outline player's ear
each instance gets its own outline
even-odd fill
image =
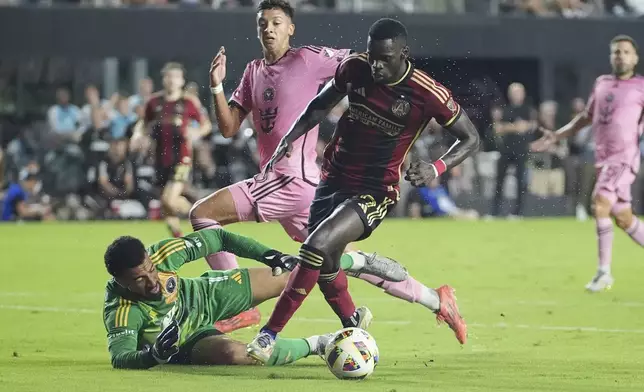
[[[294,35],[295,31],[295,25],[292,23],[291,22],[288,29],[288,33],[291,38]]]

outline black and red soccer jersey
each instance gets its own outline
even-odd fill
[[[397,187],[401,177],[402,165],[412,145],[432,118],[442,125],[447,127],[456,121],[461,111],[460,106],[453,100],[451,92],[424,72],[414,68],[409,61],[407,71],[398,82],[390,84],[378,84],[373,81],[370,67],[366,54],[356,54],[346,58],[337,68],[334,81],[335,88],[341,92],[348,92],[350,105],[338,123],[333,138],[325,150],[322,171],[322,180],[330,180],[341,185],[343,189],[360,191],[365,190],[391,191]]]
[[[189,163],[191,159],[191,148],[188,127],[192,121],[202,122],[202,114],[196,98],[184,96],[175,101],[167,101],[161,92],[153,95],[146,104],[144,123],[152,125],[152,137],[156,144],[156,154],[155,159],[157,167],[171,167],[181,163]]]

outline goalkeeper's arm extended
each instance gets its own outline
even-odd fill
[[[147,369],[157,365],[167,363],[179,350],[177,345],[180,333],[178,324],[173,320],[158,336],[153,346],[147,346],[140,350],[136,350],[136,338],[132,339],[133,336],[126,333],[122,336],[126,339],[119,339],[116,336],[116,341],[110,341],[110,349],[112,366],[117,369]]]
[[[189,247],[188,250],[195,253],[189,256],[193,260],[215,253],[223,251],[235,254],[236,256],[256,260],[268,266],[273,269],[274,273],[280,273],[285,270],[291,271],[297,263],[297,258],[280,252],[266,246],[251,238],[236,234],[223,229],[204,229],[190,234],[185,238],[189,240],[194,236],[198,236],[206,246],[198,247],[200,246]]]

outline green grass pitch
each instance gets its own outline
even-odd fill
[[[613,270],[617,285],[609,292],[592,295],[582,289],[595,271],[594,224],[562,220],[530,220],[515,222],[491,222],[411,221],[391,219],[368,240],[360,244],[361,249],[378,251],[404,263],[416,278],[434,287],[447,282],[456,288],[460,307],[469,324],[469,343],[461,348],[446,325],[437,329],[433,315],[419,305],[403,303],[362,282],[352,279],[349,286],[357,305],[369,305],[375,316],[371,331],[380,348],[381,360],[372,378],[359,382],[336,381],[319,358],[310,358],[288,367],[193,367],[161,366],[148,371],[115,371],[110,366],[101,314],[106,274],[101,260],[105,246],[117,235],[132,234],[149,243],[167,236],[163,224],[136,222],[0,225],[0,391],[139,391],[144,390],[217,391],[221,390],[270,391],[328,390],[335,387],[351,391],[387,392],[420,391],[644,391],[644,252],[622,233],[616,231]],[[297,337],[337,330],[341,327],[319,293],[314,292],[284,331],[284,336]],[[286,252],[298,250],[277,225],[242,224],[228,227]],[[206,261],[197,261],[181,270],[183,276],[195,276],[207,269]],[[249,329],[233,333],[234,338],[248,342],[257,329]],[[274,300],[261,307],[264,321],[273,307]],[[243,260],[244,267],[255,263]]]

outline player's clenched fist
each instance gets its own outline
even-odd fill
[[[438,172],[434,166],[435,165],[422,161],[416,161],[411,163],[409,168],[406,173],[405,180],[410,181],[413,186],[418,187],[430,184],[432,180],[438,177]]]
[[[217,54],[214,58],[211,64],[210,71],[210,87],[213,88],[219,86],[223,81],[226,75],[226,59],[225,48],[222,46]]]
[[[158,336],[154,345],[151,350],[151,354],[156,361],[161,364],[166,363],[170,360],[172,356],[178,353],[179,349],[177,344],[179,340],[180,331],[178,323],[176,321],[172,321]]]

